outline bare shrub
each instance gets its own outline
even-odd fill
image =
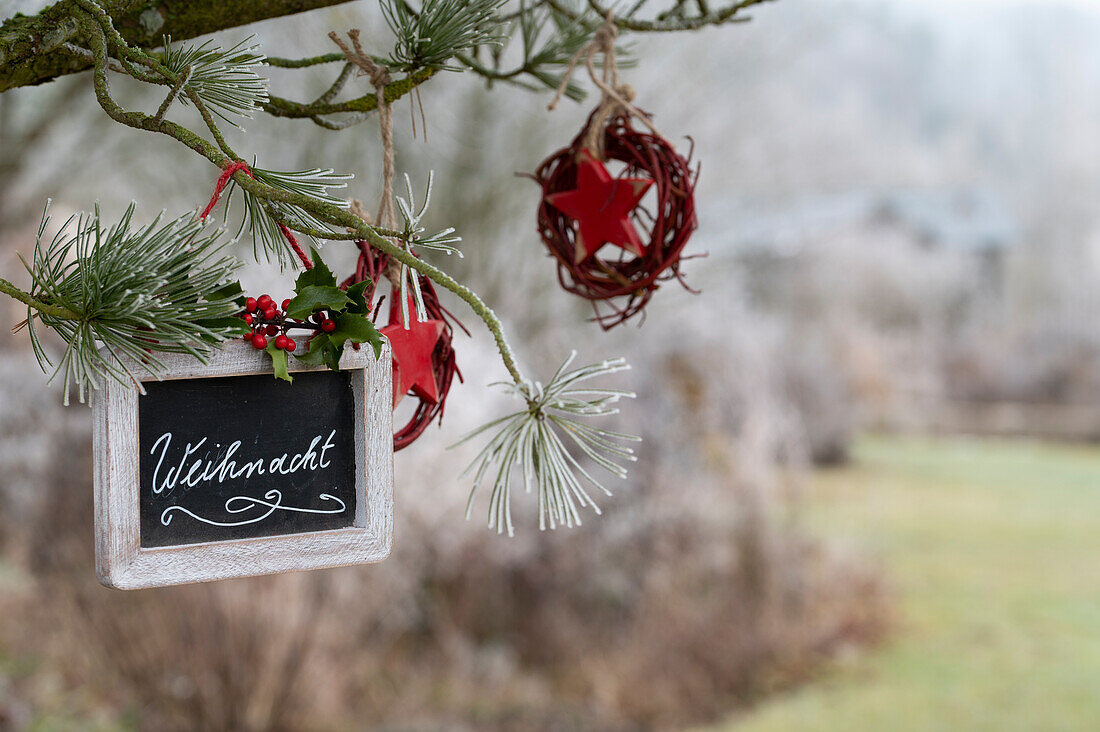
[[[2,628],[9,647],[46,658],[51,667],[62,669],[70,688],[91,691],[98,703],[127,711],[147,729],[312,729],[356,723],[372,729],[450,729],[462,721],[480,729],[651,729],[711,718],[735,705],[803,678],[839,649],[878,638],[883,622],[883,597],[876,579],[863,568],[843,567],[814,543],[792,537],[778,543],[746,525],[732,531],[679,518],[645,520],[628,532],[595,524],[571,536],[539,536],[531,556],[509,562],[493,552],[493,540],[474,537],[460,554],[442,559],[429,544],[411,541],[388,568],[313,573],[123,594],[96,587],[88,565],[37,570],[35,587]],[[43,531],[43,544],[58,537]]]

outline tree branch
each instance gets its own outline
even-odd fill
[[[737,16],[738,13],[751,7],[776,0],[741,0],[719,10],[708,10],[705,3],[700,6],[701,14],[697,16],[675,16],[671,13],[655,20],[637,20],[628,16],[613,18],[619,29],[635,32],[675,32],[697,30],[705,27],[734,23],[748,22],[750,18]],[[551,7],[566,17],[576,19],[579,15],[557,0],[543,0]],[[598,17],[607,17],[608,9],[595,0],[588,0],[589,7]],[[676,9],[680,10],[682,4],[678,3]]]
[[[132,46],[143,48],[159,47],[163,36],[170,35],[178,41],[259,21],[344,3],[350,0],[104,0],[102,4],[113,20],[113,25]],[[62,46],[76,36],[79,27],[75,17],[79,6],[72,0],[62,0],[32,16],[17,15],[0,23],[0,93],[12,88],[43,83],[60,76],[90,69],[92,62],[66,51]]]
[[[354,231],[373,246],[454,293],[465,302],[484,323],[492,335],[504,364],[517,385],[526,381],[519,369],[499,319],[477,294],[438,268],[414,256],[403,247],[386,238],[360,218],[349,211],[303,194],[277,189],[254,179],[241,171],[233,173],[233,181],[244,190],[261,199],[298,206],[326,224]],[[95,3],[90,0],[74,0],[82,6],[88,5],[89,11],[80,18],[80,25],[94,56],[94,86],[98,103],[112,119],[129,127],[164,134],[177,140],[223,169],[232,163],[235,159],[191,131],[169,120],[158,120],[149,115],[125,110],[110,95],[108,77],[108,38],[105,30],[96,21]],[[118,49],[123,56],[127,49]]]
[[[35,298],[30,294],[23,291],[7,280],[0,278],[0,291],[44,314],[68,320],[81,320],[79,315],[65,308],[46,304]]]
[[[343,102],[331,102],[320,100],[310,103],[302,103],[271,95],[268,103],[264,105],[264,110],[273,116],[292,118],[305,118],[350,112],[368,112],[377,108],[377,95],[373,93]],[[388,103],[393,103],[433,76],[437,70],[425,67],[404,78],[390,83],[385,88],[385,98]]]

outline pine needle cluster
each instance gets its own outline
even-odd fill
[[[395,44],[386,65],[392,69],[406,71],[427,67],[431,68],[461,71],[462,67],[451,62],[455,56],[475,47],[498,44],[503,40],[496,15],[505,0],[425,0],[417,13],[403,0],[388,0],[382,3],[382,10],[388,25],[395,37]]]
[[[585,483],[607,495],[612,495],[569,450],[567,442],[580,451],[580,455],[618,478],[625,478],[628,470],[616,461],[635,461],[634,452],[625,443],[639,441],[638,437],[594,426],[582,420],[614,416],[619,411],[616,405],[620,399],[635,397],[633,393],[611,389],[580,386],[584,381],[630,369],[623,359],[613,359],[567,371],[576,355],[574,351],[545,386],[538,382],[499,383],[525,402],[525,408],[493,421],[465,436],[459,444],[490,431],[496,431],[466,471],[474,475],[474,484],[467,507],[469,518],[477,489],[488,477],[492,482],[488,526],[511,536],[515,532],[510,508],[513,479],[519,472],[525,492],[537,488],[539,529],[581,525],[579,508],[590,507],[597,515],[601,511],[585,487]]]
[[[67,404],[70,385],[76,387],[79,401],[85,401],[89,388],[98,388],[107,377],[126,384],[134,381],[129,364],[137,364],[154,375],[163,368],[158,353],[188,353],[203,361],[218,343],[242,331],[243,322],[236,316],[240,289],[232,277],[242,263],[221,251],[224,231],[204,224],[191,215],[168,221],[159,216],[145,227],[133,224],[133,203],[117,223],[105,227],[99,209],[69,219],[49,242],[44,237],[50,218],[47,210],[40,223],[33,259],[25,264],[33,283],[31,294],[39,301],[68,311],[72,318],[27,309],[32,347],[42,369],[55,368],[51,380],[61,377]],[[54,330],[67,345],[55,365],[37,332],[36,320]]]

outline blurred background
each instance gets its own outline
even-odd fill
[[[445,447],[506,406],[485,385],[503,373],[486,335],[457,302],[445,302],[474,332],[456,344],[466,383],[453,390],[443,425],[397,456],[397,542],[382,565],[129,593],[101,589],[92,572],[90,409],[62,403],[36,366],[24,334],[7,333],[24,309],[0,301],[0,652],[0,729],[734,730],[1090,730],[1100,727],[1100,72],[1100,3],[1012,0],[783,0],[754,9],[752,23],[695,33],[633,39],[638,66],[624,73],[664,133],[700,160],[699,226],[685,271],[698,296],[668,284],[651,302],[646,321],[602,333],[584,303],[561,291],[534,229],[538,187],[515,177],[573,138],[594,99],[545,112],[549,96],[442,75],[422,88],[428,130],[413,137],[409,101],[396,105],[397,167],[421,184],[434,169],[433,225],[458,227],[466,257],[441,261],[502,314],[525,367],[544,378],[572,348],[589,360],[624,354],[638,398],[625,406],[619,426],[644,436],[639,462],[597,516],[578,529],[539,534],[530,496],[517,500],[518,538],[502,539],[484,528],[485,496],[463,521],[468,484],[457,479],[473,449]],[[46,197],[59,220],[98,201],[110,219],[136,197],[142,217],[193,210],[208,200],[216,171],[177,144],[112,125],[96,106],[87,75],[0,95],[0,272],[19,283]],[[275,170],[326,166],[359,174],[348,194],[369,202],[379,196],[379,140],[374,120],[342,133],[261,116],[235,144]],[[232,43],[254,31],[269,53],[290,56],[330,51],[326,31],[354,27],[386,43],[376,2],[363,1],[223,34]],[[289,290],[292,274],[250,264],[242,280],[250,292]],[[275,89],[321,90],[328,72],[293,77],[272,72]],[[349,270],[354,253],[333,243],[323,253],[333,269]],[[43,3],[0,0],[0,18]],[[126,103],[157,103],[120,84]]]

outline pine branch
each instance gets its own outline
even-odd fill
[[[627,470],[616,461],[634,461],[633,450],[621,443],[639,441],[638,437],[588,425],[580,419],[617,415],[616,403],[623,397],[634,397],[632,393],[616,390],[577,386],[590,379],[612,374],[629,368],[622,359],[615,359],[566,372],[576,355],[575,351],[561,366],[546,385],[530,381],[504,385],[525,403],[525,408],[492,422],[465,436],[458,445],[487,432],[496,432],[463,474],[473,473],[474,485],[467,504],[467,519],[471,513],[478,488],[489,478],[492,484],[488,525],[501,533],[514,534],[511,507],[511,492],[517,467],[526,493],[537,488],[540,529],[581,525],[579,509],[588,506],[598,515],[600,510],[580,479],[609,496],[611,492],[595,478],[567,448],[567,442],[595,464],[619,478],[626,478]]]
[[[413,11],[404,0],[382,0],[382,11],[388,25],[396,37],[395,48],[384,64],[392,70],[411,71],[427,68],[461,71],[461,67],[448,62],[455,56],[475,47],[498,44],[503,40],[496,14],[505,0],[424,0],[418,12]]]
[[[492,333],[500,355],[511,376],[518,383],[523,380],[499,319],[477,294],[459,283],[441,270],[415,257],[354,215],[338,206],[291,191],[277,189],[252,178],[238,170],[232,180],[245,191],[265,201],[295,205],[334,228],[346,228],[356,231],[373,246],[453,292],[466,302]],[[165,134],[186,145],[223,169],[234,162],[233,158],[186,128],[168,120],[159,120],[139,112],[130,112],[121,107],[110,95],[107,73],[108,66],[107,31],[99,22],[109,26],[109,20],[98,19],[94,13],[81,19],[82,32],[88,39],[95,59],[94,82],[97,100],[112,119],[129,127]],[[93,7],[92,0],[77,0]],[[129,53],[141,54],[132,48]]]
[[[469,69],[490,82],[501,81],[534,90],[545,88],[555,89],[560,85],[563,72],[576,52],[587,43],[602,20],[589,13],[583,13],[574,18],[568,18],[550,9],[536,6],[516,16],[508,31],[509,41],[518,34],[522,46],[520,63],[509,70],[501,70],[503,53],[492,53],[492,67],[487,66],[470,56],[460,54],[457,59]],[[565,93],[575,101],[584,98],[583,89],[576,83],[570,81]],[[538,84],[524,81],[521,77],[532,77]]]
[[[752,19],[738,14],[749,8],[776,0],[737,0],[713,11],[705,3],[697,6],[701,12],[695,15],[690,15],[683,11],[685,4],[678,1],[670,11],[659,13],[653,20],[644,20],[633,17],[633,12],[622,15],[615,14],[615,22],[620,30],[636,32],[676,32],[696,30],[709,26],[716,26],[732,23],[748,22]],[[576,18],[580,16],[578,12],[566,7],[561,0],[545,0],[545,4],[567,17]],[[588,8],[600,17],[607,17],[613,6],[605,6],[594,0],[587,0]]]
[[[266,80],[257,75],[255,69],[263,64],[264,58],[257,50],[257,46],[246,46],[252,36],[226,50],[217,47],[209,40],[197,46],[172,46],[171,37],[165,37],[164,46],[155,57],[179,80],[183,82],[183,89],[202,100],[221,119],[237,127],[236,122],[228,114],[250,118],[254,110],[262,108],[268,100]]]
[[[240,310],[231,278],[242,263],[220,253],[223,230],[206,227],[191,214],[163,224],[159,217],[145,227],[132,226],[133,203],[115,226],[104,227],[98,208],[91,214],[70,219],[48,244],[43,237],[49,218],[47,208],[40,225],[32,262],[25,265],[33,283],[31,298],[45,308],[29,302],[28,319],[32,346],[43,370],[53,365],[37,333],[33,307],[42,324],[54,330],[67,344],[51,379],[62,376],[67,404],[69,385],[76,384],[80,401],[84,401],[88,388],[96,388],[108,377],[127,384],[133,377],[120,358],[127,355],[155,374],[162,368],[156,353],[189,353],[203,361],[217,343],[240,332],[243,322],[233,316]]]
[[[289,69],[298,69],[338,62],[346,62],[346,56],[342,53],[336,52],[314,56],[296,59],[268,56],[264,59],[266,64],[273,67]]]
[[[430,205],[434,178],[434,172],[430,172],[422,205],[418,209],[409,175],[404,175],[407,197],[395,196],[403,221],[403,229],[398,238],[404,242],[409,253],[415,255],[415,248],[424,249],[462,257],[462,252],[453,245],[461,242],[461,237],[457,236],[454,228],[448,228],[429,236],[425,236],[426,229],[421,223]],[[428,316],[421,292],[419,277],[411,276],[409,265],[401,264],[398,276],[398,289],[406,294],[411,291],[417,312],[417,320],[426,320]],[[410,324],[409,298],[404,296],[401,300],[402,323]]]
[[[473,55],[460,54],[456,59],[471,71],[485,78],[490,85],[499,81],[535,91],[558,88],[561,84],[564,74],[576,52],[589,42],[597,28],[605,22],[605,18],[588,10],[579,10],[566,14],[543,2],[520,2],[520,10],[509,16],[506,42],[501,47],[489,50],[490,61],[481,61]],[[519,59],[509,69],[504,67],[506,46],[517,37],[521,45]],[[564,94],[570,98],[579,101],[585,97],[583,86],[571,80],[567,83]],[[636,62],[629,57],[630,48],[619,44],[617,51],[620,68],[628,68]],[[482,48],[474,48],[476,56],[484,55]]]
[[[0,278],[0,292],[6,294],[14,299],[27,305],[30,309],[62,319],[78,320],[81,316],[65,308],[45,303],[37,299],[29,293],[22,290],[6,279]],[[12,330],[18,330],[18,326]]]
[[[505,366],[517,384],[523,380],[499,319],[478,295],[438,268],[417,258],[376,230],[361,219],[340,206],[291,191],[278,189],[249,177],[243,170],[233,174],[233,182],[243,190],[263,200],[297,206],[335,229],[350,229],[373,246],[453,292],[465,301],[491,332]],[[112,119],[126,126],[167,135],[187,146],[221,168],[230,166],[236,159],[181,125],[165,119],[158,120],[149,115],[124,109],[111,97],[107,73],[109,65],[107,31],[93,13],[81,17],[81,31],[87,39],[95,60],[93,80],[98,103]],[[92,0],[77,0],[93,5]],[[128,49],[130,53],[141,54],[133,49]]]
[[[346,113],[358,113],[371,112],[377,108],[377,96],[373,92],[351,100],[336,102],[326,100],[309,103],[298,102],[272,95],[264,106],[264,110],[273,116],[291,118],[308,118]],[[409,76],[392,82],[385,87],[385,100],[392,104],[415,89],[436,74],[438,70],[431,68],[424,68],[413,72]],[[341,53],[340,60],[346,60]]]
[[[289,201],[274,201],[269,198],[258,196],[242,188],[244,200],[240,224],[237,231],[238,238],[246,229],[253,239],[255,257],[262,255],[283,265],[296,261],[294,252],[290,249],[279,227],[285,225],[301,232],[308,232],[311,237],[324,239],[331,232],[326,224],[301,206]],[[319,169],[291,172],[280,172],[251,167],[251,179],[266,184],[268,188],[305,197],[346,209],[349,202],[328,193],[332,188],[344,188],[353,176],[349,174],[337,174],[331,169]],[[239,187],[235,180],[229,185],[224,219],[229,217],[234,193]]]

